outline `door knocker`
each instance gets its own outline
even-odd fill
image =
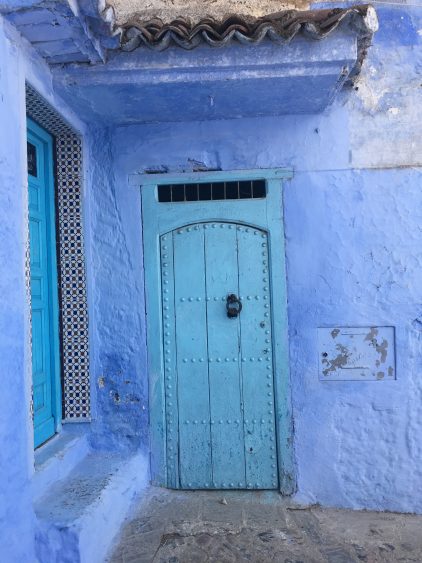
[[[240,313],[242,309],[242,304],[239,299],[235,294],[229,294],[227,297],[226,306],[227,312],[227,316],[230,318],[237,318]]]

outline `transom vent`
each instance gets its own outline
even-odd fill
[[[266,197],[266,184],[265,180],[251,180],[249,181],[234,181],[224,182],[202,183],[176,184],[166,184],[158,186],[158,201],[164,203],[227,200],[250,199],[261,199]]]

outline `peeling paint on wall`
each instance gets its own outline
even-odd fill
[[[350,120],[351,165],[357,168],[386,168],[408,166],[420,166],[422,162],[422,124],[420,118],[420,109],[422,105],[422,37],[416,30],[422,26],[422,10],[416,7],[385,6],[377,8],[379,28],[367,60],[355,85],[355,94],[347,103],[349,109],[357,111],[356,117]]]
[[[343,327],[334,329],[328,328],[318,328],[318,335],[319,341],[320,367],[319,374],[322,381],[354,380],[355,381],[395,379],[394,327],[377,327],[359,328]]]

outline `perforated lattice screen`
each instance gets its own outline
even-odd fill
[[[82,171],[82,149],[81,138],[63,119],[57,111],[48,104],[31,86],[26,85],[26,114],[55,137],[56,155],[56,192],[57,232],[60,296],[61,326],[61,346],[63,393],[63,415],[65,419],[87,419],[90,415],[88,324],[84,246],[81,205]]]

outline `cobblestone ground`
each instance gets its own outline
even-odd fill
[[[126,522],[113,555],[109,559],[109,563],[220,563],[243,562],[318,563],[322,562],[335,563],[364,562],[368,563],[413,562],[422,563],[422,516],[318,508],[300,509],[276,493],[262,492],[179,492],[153,488],[148,490],[140,500],[132,517]]]

